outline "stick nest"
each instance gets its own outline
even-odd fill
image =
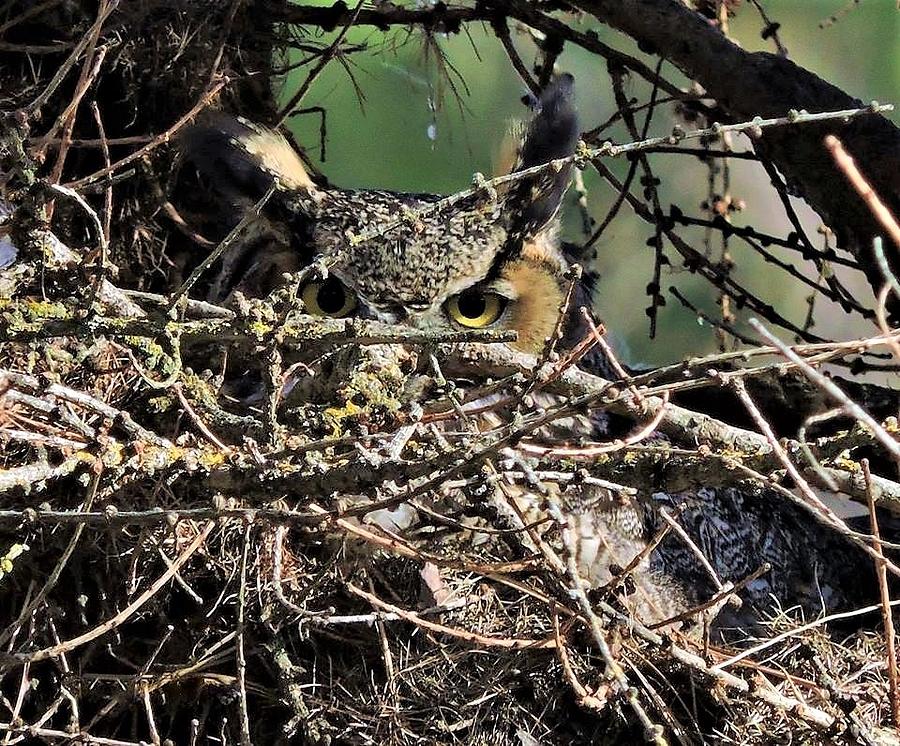
[[[207,105],[274,119],[271,64],[299,38],[286,28],[270,27],[255,3],[61,1],[12,4],[0,49],[2,209],[0,243],[17,257],[0,275],[2,456],[0,460],[0,730],[6,742],[161,743],[434,743],[515,744],[591,742],[853,743],[877,741],[889,716],[882,636],[863,631],[841,640],[813,626],[718,674],[710,668],[736,651],[702,642],[686,628],[657,633],[628,618],[613,595],[580,607],[565,574],[492,495],[498,485],[535,479],[504,451],[521,420],[501,421],[492,433],[472,433],[457,415],[463,396],[428,360],[455,340],[369,324],[298,317],[289,293],[227,309],[188,299],[169,308],[172,279],[202,253],[168,210],[177,167],[172,144],[180,128]],[[485,391],[520,397],[530,384],[523,372],[476,354],[466,371]],[[401,536],[366,517],[374,506],[388,523],[415,511],[416,527]],[[406,348],[393,366],[380,367],[365,357],[378,343]],[[772,636],[804,623],[788,610],[770,621]],[[578,469],[563,459],[542,465],[558,479],[575,478]],[[621,473],[623,453],[601,461],[610,479]],[[604,661],[590,624],[599,624],[610,658]]]

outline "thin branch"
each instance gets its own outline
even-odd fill
[[[886,562],[882,548],[874,494],[872,487],[871,473],[868,459],[862,459],[862,467],[867,482],[868,504],[870,523],[873,539],[873,548],[879,556],[875,561],[875,565],[881,601],[890,689],[891,716],[895,728],[900,727],[900,686],[898,674],[897,652],[895,642],[895,631],[891,609],[890,591],[888,585]]]

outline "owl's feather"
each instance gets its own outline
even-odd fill
[[[549,270],[545,262],[528,257],[506,263],[501,270],[501,277],[510,284],[516,294],[517,301],[511,308],[508,326],[518,333],[518,345],[520,349],[537,353],[542,349],[545,339],[551,335],[557,322],[559,311],[564,295],[556,273]]]
[[[308,174],[299,155],[280,133],[242,118],[217,113],[208,116],[204,122],[188,129],[182,139],[182,151],[194,164],[214,181],[217,189],[245,195],[250,198],[259,198],[276,179],[282,190],[316,192],[317,188]]]

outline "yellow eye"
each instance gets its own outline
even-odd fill
[[[315,315],[341,318],[350,314],[356,308],[356,296],[338,280],[332,276],[322,281],[313,281],[305,285],[301,291],[301,296],[308,313]]]
[[[506,299],[495,293],[472,289],[450,298],[447,302],[446,308],[450,318],[464,327],[473,328],[482,328],[493,324],[501,315],[506,304]]]

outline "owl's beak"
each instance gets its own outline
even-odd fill
[[[440,328],[441,324],[435,317],[435,310],[426,304],[407,306],[400,302],[380,305],[367,304],[365,308],[365,316],[370,319],[389,324],[399,324],[423,330],[436,329]]]
[[[399,305],[394,306],[385,306],[381,307],[369,306],[369,314],[372,319],[384,323],[389,324],[408,323],[408,313],[406,309]]]

